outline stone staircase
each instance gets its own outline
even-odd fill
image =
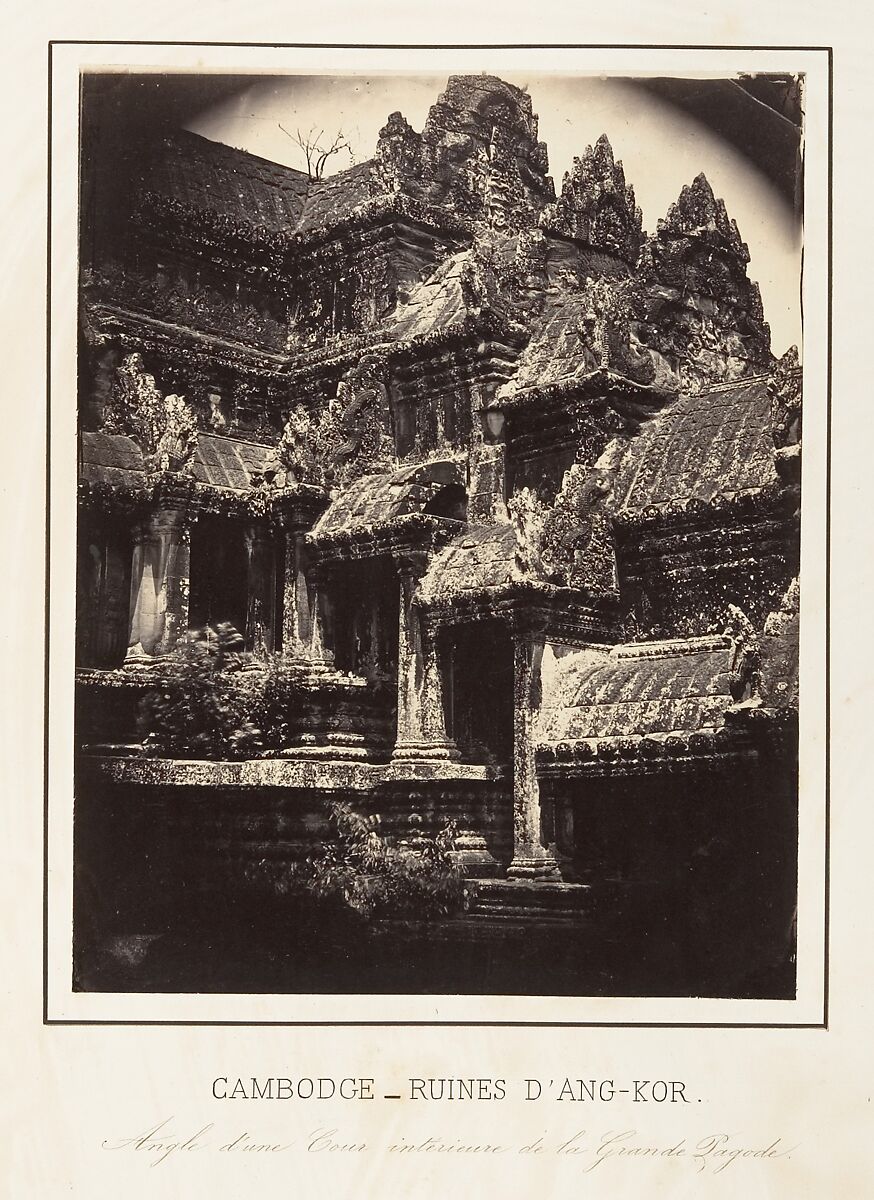
[[[475,897],[466,918],[478,922],[563,925],[584,923],[590,914],[592,895],[588,885],[559,882],[535,882],[512,879],[483,879],[477,881]]]

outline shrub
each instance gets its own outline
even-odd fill
[[[252,719],[263,691],[263,672],[252,666],[252,657],[245,652],[243,638],[230,623],[223,623],[189,633],[170,656],[161,685],[147,692],[139,706],[138,727],[146,753],[177,758],[234,759],[250,757],[262,748],[262,734]]]
[[[333,799],[328,802],[337,838],[323,848],[322,854],[312,860],[309,887],[319,897],[341,896],[348,906],[365,917],[402,917],[425,919],[448,915],[462,908],[465,900],[465,876],[450,855],[455,827],[450,821],[435,837],[414,834],[406,844],[394,845],[379,833],[375,820],[358,814],[346,803]]]
[[[345,802],[330,798],[326,802],[336,837],[323,845],[302,864],[262,864],[248,869],[249,882],[268,889],[273,895],[290,897],[322,911],[371,921],[389,918],[415,920],[428,920],[460,912],[467,903],[469,882],[452,857],[455,825],[450,821],[434,837],[414,834],[407,843],[396,845],[378,831],[378,818],[359,815]]]

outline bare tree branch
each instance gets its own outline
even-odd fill
[[[298,127],[293,134],[278,122],[278,128],[302,150],[305,157],[308,177],[313,181],[320,180],[323,176],[328,160],[336,154],[344,152],[349,154],[350,160],[354,162],[354,154],[351,146],[342,130],[339,130],[330,143],[326,143],[324,128],[315,133],[316,126],[312,126],[305,134]]]

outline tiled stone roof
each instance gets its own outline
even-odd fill
[[[102,483],[123,488],[135,485],[141,478],[144,468],[142,451],[133,439],[123,435],[94,432],[83,432],[80,437],[79,454],[79,477],[89,483]]]
[[[463,272],[471,258],[471,251],[461,251],[440,264],[432,274],[413,288],[406,303],[399,304],[387,322],[386,331],[389,336],[400,340],[411,339],[419,335],[435,333],[463,320],[468,312],[461,284]]]
[[[269,448],[262,445],[219,436],[200,433],[192,465],[192,473],[197,481],[217,487],[230,488],[239,491],[248,491],[252,485],[252,475],[262,472]]]
[[[770,401],[764,376],[717,386],[699,394],[682,395],[642,429],[640,436],[633,440],[617,476],[613,491],[618,511],[664,505],[675,500],[698,499],[707,502],[717,497],[752,491],[776,482],[773,442],[770,431]]]
[[[593,364],[579,333],[580,322],[586,310],[584,297],[578,290],[549,294],[535,334],[520,357],[518,369],[512,380],[512,392],[516,393],[534,388],[543,389],[556,384],[566,384],[593,371]]]
[[[353,166],[344,171],[310,184],[297,228],[297,232],[308,232],[314,229],[329,226],[350,213],[353,209],[369,200],[372,194],[370,185],[372,164],[368,161]]]
[[[253,475],[263,470],[269,447],[200,432],[191,467],[193,477],[200,483],[246,492],[251,488]],[[142,451],[132,438],[119,434],[82,432],[80,444],[80,476],[85,482],[106,484],[122,488],[130,487],[142,482],[144,467]]]
[[[204,138],[188,131],[179,131],[163,141],[160,152],[153,157],[140,182],[142,189],[170,197],[186,205],[248,221],[254,225],[274,231],[293,231],[301,216],[309,184],[308,176],[304,173]]]
[[[416,464],[388,474],[366,476],[354,482],[337,496],[312,530],[315,537],[366,528],[378,522],[387,522],[397,517],[420,512],[442,489],[455,485],[463,485],[463,477],[456,463],[448,461],[438,461],[424,464]]]
[[[544,672],[544,696],[537,741],[546,744],[639,735],[666,735],[676,732],[693,732],[720,726],[724,712],[734,703],[730,690],[733,647],[729,637],[692,639],[682,642],[625,644],[606,651],[595,649],[573,651],[555,660],[553,670]]]
[[[524,578],[516,560],[517,540],[514,528],[509,522],[483,526],[473,526],[451,542],[436,556],[422,582],[419,591],[421,598],[427,603],[450,599],[465,592],[500,586]]]

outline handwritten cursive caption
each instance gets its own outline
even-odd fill
[[[552,1156],[574,1161],[585,1174],[617,1164],[669,1159],[693,1171],[719,1174],[744,1162],[768,1163],[789,1158],[797,1146],[789,1146],[781,1136],[753,1144],[738,1134],[719,1132],[662,1141],[650,1139],[636,1129],[594,1131],[578,1130],[569,1135],[546,1132],[530,1141],[482,1140],[435,1133],[409,1138],[395,1134],[388,1140],[364,1139],[338,1127],[317,1127],[284,1140],[264,1139],[248,1128],[221,1133],[213,1121],[192,1132],[182,1129],[171,1116],[133,1136],[103,1140],[102,1149],[109,1153],[124,1153],[138,1156],[151,1167],[159,1167],[181,1157],[211,1155],[258,1158],[290,1154],[334,1156],[388,1155],[392,1157],[449,1156],[483,1159],[510,1156]]]

